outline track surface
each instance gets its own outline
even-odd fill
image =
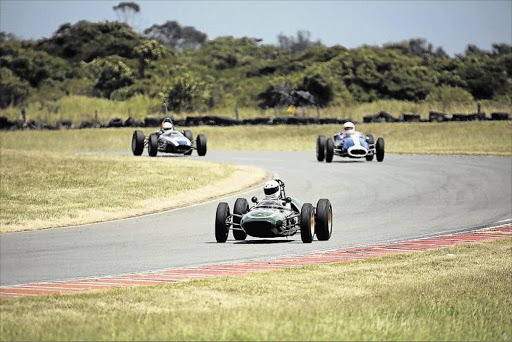
[[[319,198],[329,198],[333,206],[334,225],[332,239],[327,242],[315,241],[311,244],[303,244],[298,235],[288,239],[249,239],[243,242],[231,240],[224,244],[215,243],[213,225],[218,200],[186,208],[136,218],[89,225],[32,232],[8,233],[0,236],[0,285],[5,285],[121,274],[179,267],[283,256],[314,251],[405,240],[482,226],[512,218],[512,158],[445,156],[387,155],[383,163],[335,159],[332,164],[317,163],[312,152],[208,152],[207,160],[259,166],[276,173],[286,182],[288,194],[315,205]],[[243,197],[262,196],[261,189],[247,192]],[[232,206],[237,196],[222,199]]]

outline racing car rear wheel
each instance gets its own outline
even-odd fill
[[[228,226],[226,223],[226,219],[230,214],[229,205],[224,202],[220,202],[217,207],[215,223],[215,232],[216,242],[223,243],[227,241],[229,231]]]
[[[384,140],[383,138],[379,138],[377,139],[376,148],[376,157],[378,162],[382,162],[384,158],[385,151],[384,150]]]
[[[186,138],[192,143],[193,141],[193,135],[191,131],[189,130],[184,130],[183,133]],[[191,155],[193,150],[191,148],[188,152],[184,153],[186,155]]]
[[[332,162],[334,153],[334,142],[332,138],[328,138],[326,142],[325,157],[326,162],[328,163]]]
[[[304,203],[301,209],[301,238],[303,243],[310,243],[313,241],[315,222],[315,218],[313,206],[309,203]]]
[[[207,149],[207,141],[206,137],[202,134],[198,134],[196,142],[197,152],[199,156],[203,156],[206,155]]]
[[[149,136],[148,143],[148,152],[149,156],[153,157],[157,155],[158,145],[158,137],[156,134],[152,134]]]
[[[325,136],[321,135],[319,135],[317,139],[316,152],[317,161],[322,162],[325,158],[325,150],[326,140]]]
[[[315,233],[319,241],[325,241],[329,240],[332,232],[332,207],[328,199],[320,199],[317,204],[316,210],[315,229]]]
[[[244,198],[238,198],[235,203],[234,205],[233,214],[238,215],[242,215],[246,214],[249,210],[249,205],[246,199]],[[233,235],[236,241],[237,240],[245,240],[247,236],[247,235],[246,231],[233,229]],[[241,222],[241,217],[239,217],[233,216],[233,228],[241,228],[240,224]],[[235,227],[235,223],[237,226]]]
[[[132,137],[132,151],[134,155],[139,156],[143,153],[144,145],[144,136],[143,132],[139,130],[135,130]]]

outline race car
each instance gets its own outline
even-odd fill
[[[383,162],[385,152],[384,147],[384,140],[382,137],[378,138],[376,144],[373,135],[370,134],[365,136],[359,133],[345,136],[339,133],[338,133],[332,138],[327,138],[322,135],[318,136],[316,147],[316,156],[318,161],[321,162],[324,160],[328,163],[332,162],[334,154],[341,157],[358,158],[356,159],[364,158],[368,161],[372,161],[375,155],[378,162]]]
[[[281,193],[278,200],[259,200],[255,197],[251,198],[254,206],[250,208],[246,198],[238,198],[235,202],[232,215],[228,204],[224,202],[218,203],[215,221],[215,233],[216,241],[220,243],[226,242],[231,229],[235,240],[245,240],[247,235],[259,238],[271,238],[292,236],[300,231],[302,243],[311,243],[315,235],[319,241],[329,240],[332,232],[332,207],[329,199],[319,199],[316,208],[309,203],[302,204],[295,198],[287,197],[285,193],[284,184],[281,180],[276,180],[279,184]]]
[[[193,150],[197,150],[198,155],[202,156],[206,155],[207,149],[207,142],[206,137],[200,133],[194,141],[192,133],[190,130],[178,131],[174,129],[174,127],[169,119],[165,119],[162,123],[162,129],[151,134],[147,137],[144,136],[143,132],[139,130],[135,130],[132,137],[132,151],[134,155],[139,156],[142,154],[145,146],[147,146],[149,156],[153,157],[157,155],[157,152],[161,152],[187,155],[191,155]]]

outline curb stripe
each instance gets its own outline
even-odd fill
[[[0,287],[0,299],[46,295],[57,295],[83,293],[93,290],[110,289],[118,287],[126,287],[146,285],[166,285],[184,281],[215,278],[222,276],[236,276],[277,269],[300,267],[305,266],[357,261],[392,254],[412,253],[421,251],[448,247],[461,244],[469,244],[505,238],[512,239],[512,222],[496,226],[460,233],[452,233],[444,235],[390,243],[382,243],[366,246],[311,252],[307,254],[288,256],[284,256],[269,260],[252,260],[231,264],[205,265],[205,266],[163,270],[150,272],[133,273],[116,276],[81,279],[76,279],[68,281],[21,284]]]

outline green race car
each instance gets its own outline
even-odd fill
[[[238,198],[235,202],[232,215],[228,204],[224,202],[218,203],[215,222],[215,234],[217,242],[226,242],[229,234],[229,230],[232,230],[235,240],[245,240],[247,235],[260,238],[269,238],[293,236],[300,231],[302,242],[311,243],[315,234],[318,240],[329,240],[332,232],[332,207],[329,199],[320,199],[315,208],[309,203],[302,204],[298,199],[286,196],[282,180],[276,180],[280,186],[280,194],[279,199],[265,200],[258,201],[256,197],[251,198],[254,206],[250,208],[246,198]]]

